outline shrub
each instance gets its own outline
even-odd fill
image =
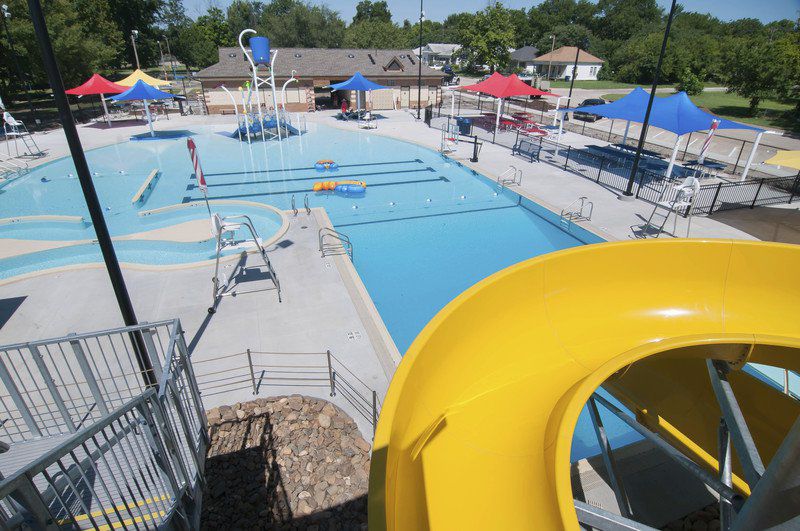
[[[676,91],[684,91],[689,95],[693,95],[700,94],[703,90],[703,85],[699,77],[692,72],[687,68],[682,74],[676,87]]]

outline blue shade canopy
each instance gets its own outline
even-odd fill
[[[338,90],[350,90],[367,91],[391,88],[380,85],[364,77],[360,72],[356,72],[350,79],[340,83],[329,85],[330,88]]]
[[[721,118],[700,109],[691,101],[685,92],[680,92],[667,97],[655,97],[650,116],[650,125],[681,135],[692,132],[709,130],[714,119],[719,121],[718,129],[744,129],[762,132],[761,128],[735,122]],[[643,123],[650,94],[638,87],[622,98],[609,104],[592,106],[585,106],[572,109],[560,109],[559,112],[576,111],[582,111],[613,119],[619,119]]]
[[[117,101],[140,100],[153,100],[173,98],[176,97],[174,95],[160,90],[149,85],[140,80],[139,79],[131,88],[124,92],[110,98],[111,99]]]

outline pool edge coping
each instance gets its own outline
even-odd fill
[[[400,362],[402,357],[371,297],[354,265],[347,256],[339,254],[329,256],[333,262],[362,322],[379,361],[388,379],[391,380],[397,366]],[[312,207],[311,212],[319,228],[326,228],[335,229],[324,207]]]

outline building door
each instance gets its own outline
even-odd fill
[[[400,108],[409,108],[410,98],[410,86],[401,86],[401,95]]]

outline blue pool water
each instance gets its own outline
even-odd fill
[[[355,246],[355,265],[400,352],[404,352],[427,322],[454,297],[480,280],[512,264],[548,252],[600,240],[576,227],[574,234],[562,231],[554,214],[433,151],[418,146],[362,132],[347,132],[318,126],[305,135],[279,142],[255,143],[251,146],[213,131],[195,131],[195,139],[207,181],[210,200],[245,200],[289,209],[293,198],[299,207],[307,195],[311,207],[324,206],[337,230],[349,235]],[[112,235],[130,234],[207,216],[204,208],[190,208],[142,216],[143,211],[202,200],[183,139],[125,143],[90,151],[87,156]],[[0,218],[49,214],[88,217],[70,159],[50,163],[0,189]],[[169,264],[209,259],[214,251],[210,242],[187,244],[128,240],[115,243],[121,261],[152,264]],[[0,260],[0,277],[66,264],[101,261],[96,245],[87,244]],[[93,226],[85,222],[25,222],[0,225],[0,238],[77,240],[94,238]],[[367,194],[354,197],[309,191],[316,180],[366,180]],[[598,453],[595,435],[584,411],[575,432],[572,457],[577,459]],[[261,234],[273,233],[279,221],[274,214],[230,204],[214,210],[251,213]],[[615,447],[638,438],[615,418],[603,418]],[[151,170],[157,168],[162,173],[144,202],[133,206],[129,201]],[[318,159],[334,159],[340,170],[320,173],[313,166]]]

